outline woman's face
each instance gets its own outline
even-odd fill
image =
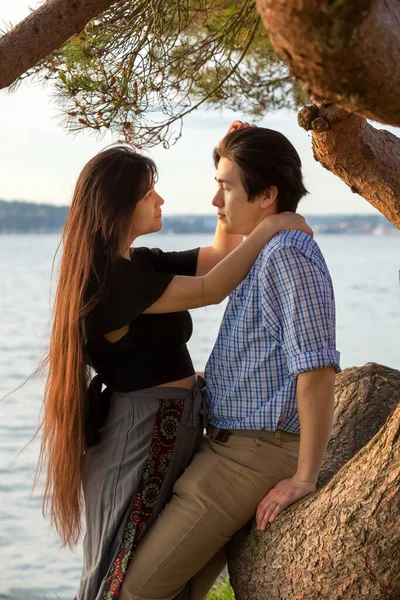
[[[148,193],[140,200],[137,203],[135,207],[131,228],[131,232],[134,239],[139,236],[159,231],[162,227],[162,214],[161,207],[164,203],[163,198],[156,192],[153,186]]]

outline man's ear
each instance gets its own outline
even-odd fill
[[[261,208],[268,208],[274,203],[277,198],[278,194],[278,190],[276,186],[270,186],[264,193],[263,191],[261,202]]]

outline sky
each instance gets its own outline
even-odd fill
[[[80,171],[86,162],[99,151],[117,139],[108,134],[101,139],[90,133],[70,134],[60,125],[62,117],[53,99],[50,86],[44,87],[35,82],[24,83],[13,93],[0,91],[0,200],[18,200],[65,205],[70,203],[75,183]],[[159,169],[159,179],[157,190],[165,200],[164,215],[215,213],[211,201],[216,189],[215,176],[211,158],[212,150],[234,119],[249,120],[245,115],[220,110],[194,113],[185,118],[182,138],[169,151],[159,146],[146,152],[155,160]],[[306,186],[310,193],[300,204],[299,211],[303,214],[372,214],[377,212],[368,202],[350,191],[348,187],[314,160],[311,149],[311,135],[298,126],[296,113],[284,110],[272,113],[256,124],[278,130],[287,136],[297,149],[302,160]],[[4,27],[8,22],[16,23],[29,14],[29,4],[24,0],[0,0],[0,28]],[[400,130],[391,129],[394,133],[400,134]]]

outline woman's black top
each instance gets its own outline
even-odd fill
[[[159,249],[137,248],[131,250],[131,260],[118,258],[107,287],[102,294],[102,298],[85,320],[86,346],[91,366],[99,373],[104,384],[118,392],[134,391],[181,379],[194,374],[194,368],[186,344],[192,335],[192,321],[188,311],[160,314],[143,314],[164,292],[175,275],[195,276],[199,249],[180,252],[163,252]],[[129,332],[116,343],[109,342],[104,338],[104,334],[118,329],[129,324]],[[88,287],[89,298],[98,288],[99,282],[93,278]]]

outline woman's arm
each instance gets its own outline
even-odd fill
[[[213,244],[214,245],[200,248],[198,258],[196,276],[201,276],[205,275],[221,261],[240,245],[243,240],[243,235],[229,234],[224,231],[221,226],[220,221],[218,221],[216,228]]]
[[[175,276],[161,297],[144,312],[148,314],[176,312],[219,303],[229,295],[244,279],[257,258],[259,253],[264,246],[277,232],[288,229],[295,229],[311,234],[311,230],[300,215],[292,213],[282,213],[265,218],[241,244],[208,273],[204,276],[196,277]]]
[[[201,276],[206,274],[223,259],[240,245],[243,240],[243,236],[235,234],[229,234],[223,231],[219,221],[218,221],[215,233],[214,241],[212,246],[204,247],[200,248],[198,258],[196,276]],[[236,120],[232,122],[224,137],[233,131],[250,127],[257,127],[254,125],[250,125],[249,123]]]

